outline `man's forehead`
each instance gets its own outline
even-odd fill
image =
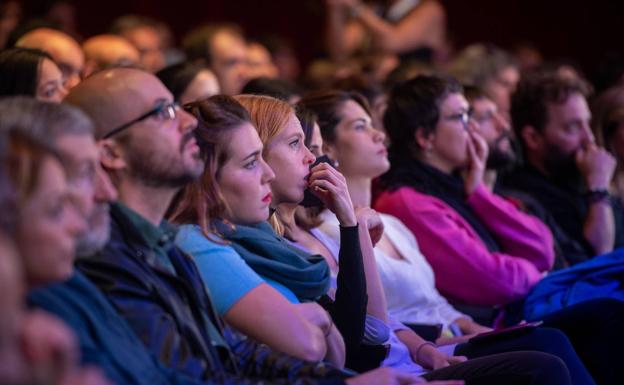
[[[585,98],[582,94],[578,93],[574,93],[565,98],[567,99],[560,103],[548,103],[548,109],[551,117],[565,117],[571,115],[591,115],[591,113],[587,102]]]
[[[135,73],[128,76],[122,76],[116,80],[124,84],[120,86],[113,84],[108,89],[112,97],[115,97],[117,101],[117,107],[123,109],[133,110],[137,107],[141,109],[154,106],[163,100],[169,101],[173,101],[173,96],[161,82],[154,76],[145,72]]]
[[[246,47],[246,43],[242,37],[230,31],[224,30],[217,33],[214,37],[210,43],[215,53],[224,54],[229,54],[233,53],[246,55],[247,52]]]

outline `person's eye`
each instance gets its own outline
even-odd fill
[[[43,96],[46,98],[50,98],[54,97],[57,92],[57,87],[51,86],[49,87],[44,88],[43,92]]]
[[[46,213],[49,218],[56,220],[60,218],[63,214],[65,210],[66,206],[66,202],[60,199],[54,202],[47,208]]]
[[[289,144],[290,146],[294,148],[298,147],[301,141],[299,140],[301,139],[296,139],[292,141]]]
[[[355,130],[358,131],[362,131],[366,129],[366,125],[362,123],[358,124],[357,123],[354,127]]]
[[[255,160],[253,160],[249,162],[244,165],[244,168],[250,170],[254,168],[257,165],[258,161],[254,159]]]

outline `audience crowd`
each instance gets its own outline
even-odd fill
[[[326,54],[301,71],[289,41],[280,37],[250,39],[243,25],[223,22],[203,25],[189,31],[177,46],[166,23],[139,15],[122,15],[99,35],[82,38],[76,31],[71,1],[50,1],[21,20],[20,1],[0,2],[0,305],[0,383],[8,385],[105,385],[320,384],[381,385],[433,384],[606,385],[623,383],[619,368],[624,330],[624,68],[608,68],[612,80],[597,92],[580,70],[563,62],[545,63],[530,44],[513,54],[484,41],[453,53],[444,6],[438,0],[325,0]]]

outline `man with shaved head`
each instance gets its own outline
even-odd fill
[[[42,50],[50,54],[63,73],[65,84],[68,89],[73,87],[81,81],[84,64],[84,55],[78,43],[69,35],[60,31],[48,28],[37,28],[23,35],[16,43],[16,47],[34,48]]]
[[[97,35],[88,39],[83,43],[82,47],[85,57],[84,77],[88,77],[92,74],[101,70],[117,67],[138,67],[140,58],[138,50],[127,40],[120,36],[109,34]]]

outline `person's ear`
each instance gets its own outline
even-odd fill
[[[100,162],[105,170],[115,171],[124,169],[127,165],[125,160],[123,156],[123,152],[121,147],[118,143],[111,139],[104,139],[97,142],[100,155]]]
[[[417,145],[421,149],[426,152],[431,152],[433,149],[433,140],[435,135],[433,132],[427,133],[423,127],[420,127],[415,130],[414,135],[414,140]]]
[[[528,125],[522,128],[520,132],[520,138],[523,143],[525,148],[530,151],[535,151],[540,149],[543,145],[544,140],[542,135],[534,126]]]

